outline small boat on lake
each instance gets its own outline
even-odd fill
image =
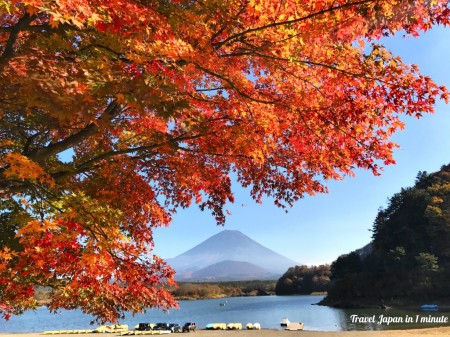
[[[423,304],[425,305],[421,305],[420,308],[423,311],[438,311],[439,309],[437,304]]]

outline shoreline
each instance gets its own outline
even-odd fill
[[[206,330],[202,329],[189,333],[178,333],[177,335],[189,334],[198,337],[414,337],[435,336],[439,337],[450,336],[450,327],[438,327],[434,328],[413,329],[391,330],[363,330],[341,331],[313,331],[309,330],[291,331],[276,329],[246,330]],[[43,332],[19,333],[6,333],[0,332],[0,337],[36,337],[47,336]],[[88,337],[98,337],[100,333],[86,333],[80,335]],[[120,336],[120,333],[103,333],[102,336]],[[59,334],[55,336],[63,336],[65,337],[77,335],[75,334]]]

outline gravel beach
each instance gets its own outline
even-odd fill
[[[414,337],[435,336],[450,337],[450,327],[443,327],[441,328],[405,330],[365,331],[352,331],[334,332],[312,331],[290,331],[270,329],[256,330],[233,330],[229,331],[207,330],[199,330],[189,334],[193,337]],[[41,333],[0,333],[0,337],[40,337],[45,336]],[[83,334],[80,336],[91,337],[99,337],[99,334]],[[60,334],[54,336],[74,337],[74,334]],[[102,336],[109,335],[112,337],[120,336],[120,334],[111,333],[113,334],[101,334]]]

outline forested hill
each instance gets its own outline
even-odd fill
[[[308,294],[328,291],[330,287],[330,265],[310,266],[303,265],[289,268],[281,278],[276,282],[275,293],[279,295]]]
[[[340,257],[331,265],[333,286],[323,303],[327,305],[345,306],[405,305],[436,302],[450,303],[450,223],[450,165],[445,165],[440,171],[433,173],[419,172],[414,186],[403,189],[389,199],[387,207],[379,210],[373,226],[373,240],[370,253],[363,255],[354,252]]]

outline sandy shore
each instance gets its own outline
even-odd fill
[[[266,329],[260,330],[242,330],[222,331],[198,330],[194,333],[188,334],[193,337],[414,337],[435,336],[450,337],[450,327],[444,327],[442,328],[403,330],[371,331],[355,331],[333,332],[311,331],[295,331],[273,330]],[[0,333],[0,337],[42,337],[45,335],[38,333]],[[100,334],[83,334],[78,336],[93,337],[99,337]],[[72,334],[63,334],[54,336],[72,337],[77,336]],[[119,336],[119,334],[101,334],[100,336],[109,336],[114,337]],[[187,336],[186,332],[185,334],[176,334],[180,336]]]

